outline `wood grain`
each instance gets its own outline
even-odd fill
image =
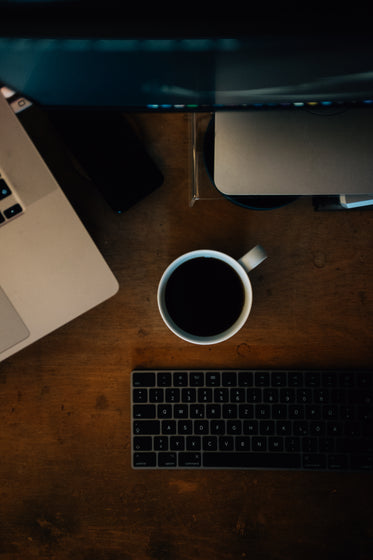
[[[275,211],[249,211],[222,199],[198,201],[190,207],[190,132],[188,115],[132,115],[138,134],[165,175],[164,185],[123,215],[114,215],[89,185],[85,186],[90,197],[79,205],[82,217],[121,285],[115,297],[0,364],[0,496],[0,560],[152,560],[227,559],[284,560],[338,559],[370,560],[373,556],[372,476],[360,474],[218,471],[134,472],[130,465],[129,375],[133,368],[240,367],[300,368],[373,367],[373,214],[369,211],[339,212],[316,212],[307,197]],[[203,247],[222,250],[237,258],[258,242],[264,246],[270,258],[251,274],[254,293],[253,311],[244,329],[229,341],[212,347],[196,347],[177,339],[164,325],[157,310],[156,289],[160,276],[168,263],[183,252]]]

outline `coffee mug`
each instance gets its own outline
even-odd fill
[[[182,339],[192,343],[205,345],[218,343],[228,339],[238,332],[245,323],[250,313],[253,297],[251,284],[248,273],[261,263],[267,256],[263,248],[257,245],[242,257],[237,260],[226,254],[215,250],[197,250],[189,252],[179,257],[170,264],[164,272],[159,283],[157,297],[159,311],[166,325],[171,331]]]

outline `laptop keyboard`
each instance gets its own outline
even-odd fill
[[[0,172],[0,227],[10,221],[17,216],[23,213],[24,209],[22,204],[14,189],[15,188],[10,187],[9,183]]]
[[[252,469],[373,471],[373,371],[340,371],[198,370],[160,370],[144,371],[136,370],[131,373],[132,413],[132,466],[136,469]]]

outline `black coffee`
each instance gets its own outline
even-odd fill
[[[167,283],[165,291],[165,302],[169,314],[178,327],[193,335],[200,336],[212,336],[223,332],[232,326],[240,315],[244,304],[244,289],[241,279],[232,267],[219,259],[206,257],[199,257],[187,261],[180,265],[172,274]]]

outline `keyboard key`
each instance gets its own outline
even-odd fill
[[[300,451],[301,447],[301,443],[300,438],[296,437],[286,437],[284,442],[285,450],[291,453]]]
[[[179,467],[200,467],[202,464],[201,453],[180,453],[179,456]]]
[[[276,404],[272,406],[272,418],[279,420],[282,419],[286,419],[287,417],[287,409],[286,405],[278,404]]]
[[[283,451],[283,447],[284,441],[283,443],[283,438],[279,437],[270,437],[268,440],[268,447],[269,451],[276,452],[281,452]]]
[[[167,451],[169,447],[169,438],[166,436],[156,436],[158,437],[154,437],[154,449],[157,451]]]
[[[276,423],[276,431],[277,435],[283,436],[287,436],[291,434],[292,428],[292,424],[290,421],[284,420],[285,421],[280,421]]]
[[[179,402],[180,400],[180,389],[178,388],[169,388],[165,390],[165,398],[166,402],[170,403],[175,402]]]
[[[175,387],[184,387],[188,385],[188,373],[186,372],[174,372],[173,378],[173,382]]]
[[[372,386],[373,384],[373,380],[372,373],[370,372],[358,372],[357,377],[357,386],[367,388]]]
[[[207,453],[203,453],[203,467],[226,468],[247,468],[282,469],[296,469],[301,467],[301,458],[300,454],[292,454],[276,453],[277,454],[264,453],[227,452]]]
[[[206,405],[206,417],[210,419],[215,418],[215,419],[220,418],[221,418],[221,405],[219,404],[210,404]]]
[[[238,385],[241,387],[252,387],[253,385],[253,372],[245,371],[238,373]]]
[[[133,383],[133,387],[151,387],[155,386],[155,373],[153,372],[137,372],[133,374],[132,383]]]
[[[259,424],[257,420],[245,420],[247,421],[243,421],[243,433],[247,435],[254,435],[258,434],[259,426]]]
[[[288,375],[288,385],[291,387],[299,387],[303,385],[303,373],[298,371],[293,371],[295,372],[289,372]]]
[[[170,372],[158,372],[157,375],[157,383],[159,387],[167,387],[171,386],[172,381],[172,377]]]
[[[262,394],[261,389],[254,388],[252,389],[247,389],[247,402],[250,403],[256,403],[261,402],[262,398]]]
[[[252,440],[252,445],[253,451],[266,451],[267,445],[266,438],[264,437],[253,437]]]
[[[239,388],[232,388],[230,391],[230,401],[234,403],[240,403],[245,402],[245,389]]]
[[[242,424],[240,420],[228,420],[226,425],[227,433],[228,434],[236,435],[240,435],[242,431]]]
[[[198,391],[198,402],[203,403],[211,403],[213,399],[213,392],[211,388],[199,388]]]
[[[155,467],[156,465],[156,453],[147,452],[141,453],[135,452],[133,458],[133,466],[138,468],[149,467]]]
[[[191,420],[179,420],[178,423],[178,433],[183,435],[192,434],[193,432],[193,424]]]
[[[228,419],[237,418],[237,413],[238,409],[236,404],[224,404],[223,406],[222,404],[223,418]]]
[[[190,375],[190,385],[193,387],[200,387],[204,386],[204,373],[202,372],[191,372]]]
[[[214,398],[215,402],[220,403],[225,403],[229,401],[229,389],[225,388],[220,388],[218,389],[214,389]]]
[[[195,405],[190,405],[190,416],[192,419],[203,418],[204,418],[205,414],[205,405],[203,404],[197,404]]]
[[[271,385],[274,387],[285,387],[286,385],[286,373],[284,372],[272,372],[271,375]]]
[[[176,421],[172,420],[163,420],[161,423],[161,430],[162,434],[167,435],[176,434]]]
[[[239,412],[239,418],[242,419],[246,419],[253,418],[254,416],[254,406],[250,404],[240,404],[238,408]]]
[[[318,449],[317,443],[317,439],[314,437],[305,437],[303,438],[302,439],[302,451],[305,453],[316,453]]]
[[[298,419],[303,418],[305,414],[305,410],[303,406],[301,405],[290,405],[288,408],[289,418],[292,419]]]
[[[271,408],[269,405],[265,404],[260,404],[262,405],[256,405],[255,408],[255,417],[258,419],[266,419],[270,418],[271,414]]]
[[[219,439],[219,450],[222,451],[230,451],[234,449],[234,438],[231,436],[220,436]]]
[[[283,403],[294,403],[295,401],[295,390],[293,389],[281,389],[280,392],[280,402]]]
[[[265,435],[269,436],[270,435],[274,435],[275,431],[275,425],[274,421],[268,420],[270,421],[261,421],[259,424],[259,432],[261,435]]]
[[[277,389],[272,388],[270,389],[264,389],[263,392],[263,401],[267,403],[277,403],[279,399],[279,394]]]
[[[164,390],[160,388],[156,388],[158,389],[149,389],[149,401],[153,403],[159,402],[163,402],[164,398]]]
[[[220,373],[218,372],[207,372],[206,375],[206,386],[209,387],[215,387],[220,385]]]
[[[305,381],[306,388],[307,387],[319,387],[321,380],[320,372],[316,372],[314,371],[312,372],[306,372]]]
[[[323,387],[336,387],[338,383],[338,376],[336,372],[322,372],[321,375],[321,383]]]
[[[355,377],[352,372],[344,372],[346,373],[342,373],[340,377],[340,386],[345,387],[353,387],[355,383]]]
[[[156,409],[155,405],[134,405],[133,410],[133,417],[137,419],[155,419],[156,417]]]
[[[160,434],[160,420],[135,420],[133,426],[133,433],[136,435],[153,435]]]
[[[328,468],[332,470],[345,470],[348,466],[348,459],[346,455],[329,455],[328,458]]]
[[[197,436],[187,436],[186,439],[186,449],[189,451],[199,451],[201,448],[201,437]]]
[[[237,384],[237,373],[232,371],[233,372],[223,372],[222,375],[222,385],[225,387],[235,387]]]
[[[300,403],[308,403],[312,402],[312,391],[309,389],[298,389],[296,392],[297,402]]]
[[[157,407],[158,414],[158,418],[163,419],[173,418],[172,417],[172,405],[170,404],[159,404]]]
[[[218,441],[216,436],[204,436],[202,439],[202,446],[203,450],[208,451],[216,451],[218,446]]]
[[[270,376],[269,372],[255,372],[255,386],[260,387],[265,387],[270,385]]]
[[[173,451],[183,451],[185,448],[185,437],[183,436],[171,436],[170,439],[170,449]]]
[[[166,453],[160,452],[158,455],[158,466],[160,467],[164,467],[169,468],[178,466],[177,465],[177,454],[175,453],[170,452]]]
[[[225,421],[223,420],[219,420],[215,421],[211,421],[210,425],[211,433],[216,435],[225,433]]]
[[[188,405],[184,404],[175,404],[177,405],[173,405],[174,415],[175,418],[187,418],[188,416]]]
[[[251,439],[250,437],[242,436],[243,437],[239,437],[235,438],[235,450],[238,451],[249,451],[251,447]]]
[[[371,471],[373,468],[373,454],[365,454],[367,455],[357,456],[353,456],[351,460],[351,465],[352,469],[361,470]]]
[[[136,451],[148,451],[152,450],[152,438],[149,436],[145,436],[143,437],[134,437],[133,445],[133,449]]]
[[[181,401],[184,403],[196,402],[197,398],[196,388],[183,388],[182,390],[181,397]]]
[[[146,403],[148,399],[148,393],[147,389],[134,389],[133,392],[133,402],[136,403]]]
[[[197,435],[208,434],[209,430],[209,422],[206,420],[200,420],[202,421],[197,420],[195,421],[194,422],[194,433]]]
[[[318,469],[316,470],[324,469],[326,466],[326,456],[324,455],[310,453],[312,454],[305,454],[303,457],[303,467],[307,469]]]

